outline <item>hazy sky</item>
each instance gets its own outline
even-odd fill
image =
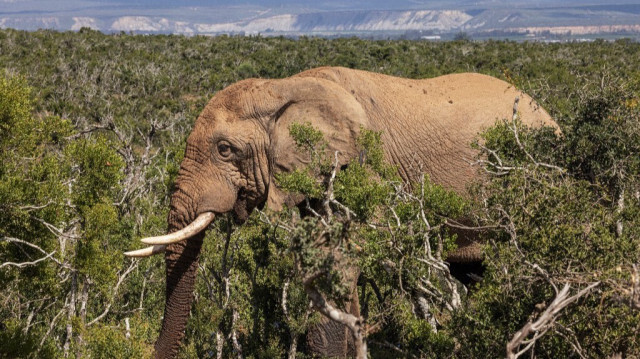
[[[504,0],[355,0],[351,1],[337,0],[82,0],[0,0],[0,13],[52,12],[53,13],[102,10],[114,10],[128,8],[135,8],[139,10],[152,9],[172,9],[187,7],[252,7],[278,8],[281,12],[289,9],[304,10],[338,10],[342,9],[359,10],[423,9],[458,9],[483,8],[526,7],[537,7],[581,5],[592,4],[640,4],[640,0]]]
[[[204,0],[86,0],[82,1],[62,0],[0,0],[0,13],[33,12],[47,12],[84,11],[94,9],[107,9],[130,8],[146,9],[194,7],[224,7],[247,6],[286,9],[334,10],[341,9],[378,9],[382,10],[395,9],[428,8],[441,8],[448,5],[454,6],[469,2],[465,0],[441,0],[431,1],[409,0],[362,0],[350,1],[328,0]]]
[[[334,8],[387,9],[420,8],[454,8],[477,5],[482,6],[489,6],[497,4],[506,4],[511,3],[548,5],[553,4],[557,5],[586,3],[586,1],[576,0],[531,0],[527,1],[521,0],[395,0],[356,0],[352,1],[328,0],[190,0],[88,0],[82,1],[60,0],[0,0],[0,11],[15,10],[36,10],[55,9],[59,10],[76,8],[121,6],[125,7],[138,6],[153,8],[164,7],[182,7],[205,6],[210,7],[248,5],[268,7],[279,7]],[[640,3],[640,1],[613,0],[617,3]],[[605,0],[587,2],[608,3]]]

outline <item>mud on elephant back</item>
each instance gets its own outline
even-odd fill
[[[416,181],[424,171],[436,183],[463,194],[470,183],[482,179],[468,163],[477,153],[469,146],[474,137],[497,120],[510,115],[516,98],[520,99],[519,111],[522,122],[529,126],[556,126],[551,117],[528,96],[504,81],[485,75],[470,73],[448,75],[430,79],[412,80],[344,68],[324,67],[306,71],[285,79],[249,79],[236,83],[217,93],[200,114],[187,141],[185,156],[181,164],[171,201],[167,235],[143,239],[150,247],[126,253],[130,256],[142,257],[165,252],[166,268],[166,301],[162,328],[155,347],[157,358],[170,358],[176,355],[183,336],[192,301],[199,256],[205,230],[218,214],[231,213],[240,221],[245,220],[255,207],[267,204],[272,210],[294,205],[297,199],[276,188],[273,176],[279,172],[288,172],[305,165],[305,157],[297,152],[287,127],[296,122],[309,122],[324,133],[330,153],[339,152],[339,164],[346,164],[357,155],[356,139],[361,128],[382,132],[383,148],[386,160],[398,168],[399,174],[404,181]],[[460,251],[448,260],[476,261],[481,258],[472,238],[462,238]],[[335,333],[310,333],[311,343],[326,338],[335,338]],[[310,349],[318,354],[349,355],[348,344],[342,353],[327,353],[322,345]],[[343,340],[349,341],[347,332],[338,326],[325,326],[327,331],[341,331]],[[351,312],[358,312],[356,293],[355,302]]]

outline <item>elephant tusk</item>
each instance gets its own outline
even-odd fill
[[[164,252],[166,249],[166,245],[154,245],[142,249],[125,252],[124,255],[130,257],[148,257],[153,255],[156,254]]]
[[[146,244],[161,245],[165,245],[178,242],[192,237],[206,228],[213,220],[216,215],[212,212],[204,212],[198,216],[195,220],[181,230],[161,236],[144,238],[141,241]]]

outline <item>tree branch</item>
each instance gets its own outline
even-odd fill
[[[526,150],[524,146],[521,142],[518,133],[516,121],[518,118],[518,109],[519,97],[516,97],[514,103],[511,129],[514,135],[516,141],[519,147],[529,159],[533,163],[537,166],[540,166],[560,171],[560,172],[565,174],[566,170],[558,166],[539,162],[535,160],[533,156]]]
[[[335,197],[334,196],[334,184],[339,163],[338,157],[339,151],[335,151],[334,156],[335,157],[334,162],[333,169],[324,195],[323,206],[327,216],[330,220],[333,214],[332,209],[331,211],[330,203],[334,201]]]
[[[98,316],[91,321],[86,325],[88,327],[94,324],[108,314],[112,305],[114,301],[120,286],[128,275],[130,273],[138,266],[139,262],[134,260],[131,263],[129,267],[123,274],[119,276],[118,280],[113,290],[111,298],[104,311]]]
[[[313,276],[310,278],[305,278],[303,281],[303,286],[306,293],[311,300],[313,305],[319,312],[335,322],[345,325],[350,330],[354,337],[356,352],[356,358],[361,359],[367,359],[367,351],[366,334],[364,328],[362,317],[357,317],[336,308],[326,301],[323,295],[317,290],[313,284]]]
[[[55,250],[49,253],[37,245],[17,238],[9,237],[4,236],[0,240],[1,241],[5,241],[11,243],[17,243],[25,245],[35,249],[44,254],[45,256],[36,260],[29,262],[16,263],[14,262],[6,262],[1,265],[0,264],[0,268],[7,266],[15,266],[21,268],[32,265],[36,264],[47,259],[51,259],[60,266],[65,267],[62,263],[53,256],[56,252]]]
[[[600,284],[600,282],[595,282],[578,292],[576,295],[569,297],[570,284],[566,284],[553,301],[535,322],[529,322],[522,327],[519,331],[515,333],[511,340],[507,344],[506,349],[507,359],[516,359],[532,347],[538,339],[544,335],[559,316],[561,311],[570,304],[576,301],[587,293],[592,289]],[[531,340],[526,338],[533,333]],[[523,349],[519,350],[522,345],[524,345]]]

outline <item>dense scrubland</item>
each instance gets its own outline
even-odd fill
[[[316,66],[344,66],[411,78],[422,78],[457,72],[478,72],[500,77],[532,95],[554,116],[562,131],[522,128],[510,115],[480,137],[478,170],[488,173],[487,182],[462,198],[425,180],[411,190],[398,184],[391,169],[382,163],[376,133],[368,133],[360,142],[369,155],[336,177],[335,198],[354,211],[335,217],[329,239],[363,270],[358,285],[370,357],[461,358],[524,356],[544,358],[640,357],[640,66],[640,44],[628,41],[556,44],[500,42],[426,42],[264,38],[107,35],[84,29],[77,33],[0,31],[0,357],[150,357],[164,310],[164,265],[162,255],[138,261],[124,257],[122,252],[139,247],[138,237],[165,232],[169,197],[191,124],[211,96],[229,84],[248,77],[285,77]],[[298,219],[295,209],[279,213],[256,213],[239,229],[229,218],[221,218],[205,240],[195,298],[181,357],[305,357],[304,333],[320,316],[310,310],[301,282],[305,274],[322,267],[327,274],[321,292],[339,302],[345,291],[331,260],[308,243],[318,231],[319,218]],[[468,291],[450,278],[441,260],[455,243],[448,218],[471,217],[483,236],[485,255],[483,278]],[[322,153],[322,138],[312,128],[302,127],[292,133],[316,161],[293,177],[280,178],[282,186],[321,199],[329,182],[314,182],[308,175],[331,171],[331,158]]]

